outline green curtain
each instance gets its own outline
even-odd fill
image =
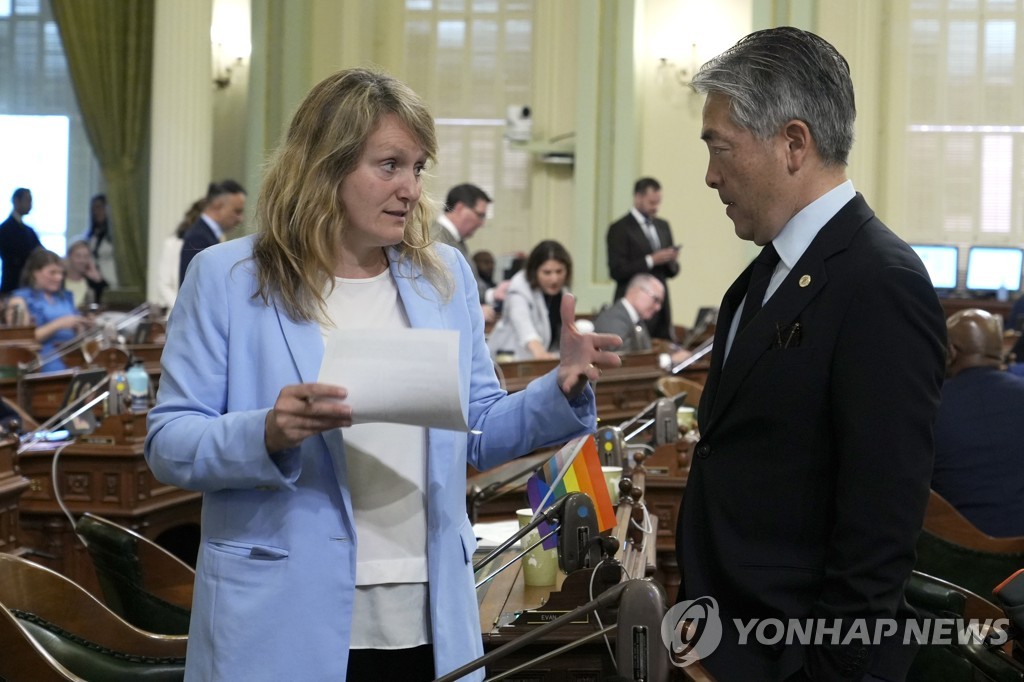
[[[120,287],[142,292],[144,299],[147,259],[148,173],[147,164],[149,141],[155,5],[155,0],[50,0],[63,43],[71,78],[88,137],[105,178]]]

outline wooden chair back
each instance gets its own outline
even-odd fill
[[[660,378],[656,382],[656,388],[659,394],[666,397],[672,397],[682,392],[686,392],[686,397],[684,401],[684,405],[695,408],[698,407],[703,390],[703,385],[693,380],[677,376],[665,376]]]
[[[138,678],[162,680],[182,679],[187,638],[156,635],[138,630],[118,617],[81,587],[52,570],[12,555],[0,554],[0,639],[3,643],[3,652],[0,656],[0,679],[46,681],[55,680],[87,680],[91,682]]]
[[[172,635],[187,634],[189,624],[195,575],[194,570],[171,553],[145,537],[112,521],[87,512],[76,522],[76,531],[86,543],[107,606],[125,620],[146,631]]]
[[[1024,566],[1024,537],[998,538],[988,536],[972,524],[938,493],[931,490],[923,529],[917,544],[917,570],[942,579],[988,598],[993,589],[1012,573]]]

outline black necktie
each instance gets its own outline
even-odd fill
[[[742,314],[737,331],[742,330],[753,317],[761,308],[770,281],[775,268],[780,259],[779,255],[773,244],[769,243],[762,250],[753,264]]]

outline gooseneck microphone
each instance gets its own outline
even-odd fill
[[[496,680],[527,670],[570,650],[616,631],[617,674],[633,682],[667,682],[670,668],[668,649],[661,644],[660,623],[666,612],[664,593],[658,585],[647,579],[631,579],[612,586],[588,602],[558,617],[531,630],[438,679],[433,682],[453,682],[474,671],[489,665],[539,640],[548,634],[593,612],[618,606],[617,623],[606,627],[490,678]]]

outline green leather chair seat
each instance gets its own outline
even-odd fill
[[[32,614],[13,609],[13,614],[38,643],[56,660],[71,672],[89,682],[123,682],[130,680],[141,682],[180,682],[184,677],[184,658],[155,658],[122,653],[98,645],[71,633]]]

